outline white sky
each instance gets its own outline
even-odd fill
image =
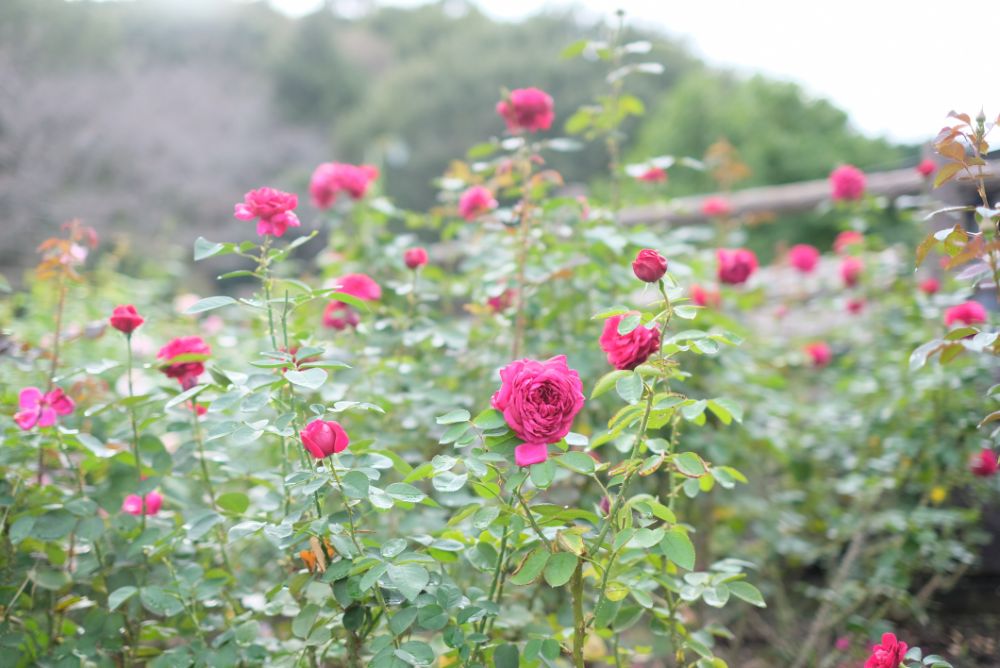
[[[1000,47],[1000,3],[996,0],[969,0],[957,5],[926,0],[682,0],[472,0],[485,12],[497,18],[517,19],[548,8],[574,5],[592,16],[612,18],[616,9],[623,8],[633,26],[652,25],[686,41],[695,53],[713,64],[732,67],[745,72],[760,72],[802,84],[810,94],[827,98],[849,113],[855,125],[868,134],[887,136],[895,141],[916,142],[931,138],[942,126],[950,109],[976,114],[982,106],[990,119],[1000,114],[1000,88],[996,72]],[[271,0],[273,5],[293,15],[307,13],[321,4],[322,0]],[[424,0],[380,0],[381,4],[418,5]]]

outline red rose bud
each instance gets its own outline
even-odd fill
[[[932,175],[936,170],[936,166],[933,160],[929,158],[925,158],[917,165],[916,170],[920,175],[926,178]]]
[[[668,265],[667,260],[660,255],[656,250],[649,249],[645,249],[640,251],[632,264],[633,270],[637,278],[648,283],[654,283],[658,281],[663,277],[667,270]]]
[[[873,646],[869,657],[866,661],[863,668],[898,668],[903,662],[908,649],[908,645],[898,640],[894,634],[887,633],[882,636],[881,643]]]
[[[827,366],[832,361],[832,352],[829,346],[824,342],[815,342],[805,346],[805,351],[811,359],[814,367],[819,368]]]
[[[924,294],[931,295],[936,294],[940,288],[940,282],[935,277],[930,277],[925,279],[919,284],[919,288]]]
[[[840,275],[846,287],[853,287],[857,285],[860,279],[864,266],[862,260],[852,256],[844,258],[840,266]]]
[[[949,308],[945,311],[944,318],[946,326],[950,327],[956,323],[960,323],[966,326],[983,323],[987,321],[987,314],[986,310],[980,303],[973,301],[967,301]]]
[[[144,323],[144,318],[138,314],[136,308],[132,305],[122,305],[114,308],[113,312],[109,320],[111,326],[125,334],[128,335]]]
[[[404,253],[404,262],[409,269],[415,269],[428,263],[428,253],[423,247],[415,247],[406,250]]]
[[[717,249],[717,274],[720,282],[733,285],[737,285],[746,282],[759,266],[755,253],[747,249],[739,249]]]
[[[820,253],[816,247],[806,244],[799,244],[792,247],[788,253],[788,257],[790,264],[802,273],[811,273],[816,267],[820,259]]]
[[[306,450],[316,459],[321,459],[342,451],[348,447],[350,441],[345,431],[337,421],[325,421],[321,419],[316,419],[309,423],[300,433],[301,440]]]
[[[973,474],[980,477],[990,477],[996,474],[1000,468],[1000,463],[996,454],[991,449],[983,449],[972,458],[970,467]]]
[[[512,90],[507,97],[496,105],[496,111],[504,120],[510,132],[515,133],[525,131],[534,132],[548,130],[554,119],[554,105],[551,96],[538,88],[528,88]]]

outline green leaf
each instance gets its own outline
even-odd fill
[[[56,510],[44,514],[36,518],[31,532],[31,536],[43,541],[50,541],[59,539],[69,534],[78,520],[73,515],[68,512],[60,510]]]
[[[157,586],[148,586],[142,588],[140,592],[140,599],[144,608],[151,613],[164,617],[170,617],[183,611],[184,607],[182,603],[176,596]]]
[[[708,407],[724,424],[729,425],[734,419],[737,423],[742,422],[743,415],[742,408],[737,404],[731,400],[724,398],[716,398],[708,401]]]
[[[135,586],[123,586],[112,592],[108,597],[108,609],[111,613],[123,603],[129,599],[139,591]]]
[[[196,314],[212,310],[237,303],[236,299],[226,296],[213,296],[200,300],[186,309],[184,314]]]
[[[316,604],[310,603],[302,608],[299,613],[292,622],[292,633],[299,638],[307,638],[316,621],[320,608]]]
[[[187,531],[187,536],[189,540],[196,541],[205,535],[215,526],[223,521],[223,517],[214,511],[206,511],[191,520],[190,525]]]
[[[448,471],[444,471],[439,473],[433,478],[432,483],[433,487],[438,491],[446,493],[456,492],[465,486],[468,478],[467,474],[455,474]]]
[[[558,552],[549,558],[544,568],[544,579],[551,587],[559,587],[567,583],[570,579],[578,563],[578,556],[569,552]]]
[[[479,414],[472,422],[475,426],[485,431],[497,429],[507,426],[503,414],[495,409],[487,409]]]
[[[389,485],[385,490],[386,494],[391,498],[400,501],[411,503],[419,503],[427,496],[417,488],[407,483],[398,482]]]
[[[643,391],[643,382],[640,374],[635,372],[630,373],[617,379],[616,384],[616,390],[619,396],[625,401],[630,404],[635,404],[641,399]]]
[[[426,569],[418,565],[394,565],[390,564],[387,569],[388,577],[392,583],[408,601],[413,602],[428,583],[430,576]]]
[[[165,409],[170,409],[192,398],[207,388],[207,385],[201,384],[203,385],[196,385],[172,397],[165,405]]]
[[[494,650],[493,659],[493,665],[497,668],[519,668],[519,651],[516,645],[510,643],[506,643],[499,646]]]
[[[436,418],[436,423],[440,425],[446,425],[467,422],[472,418],[468,410],[462,409],[453,409],[447,413]]]
[[[632,373],[631,371],[625,370],[614,370],[604,375],[596,384],[591,394],[591,400],[605,393],[612,388],[615,387],[618,380]]]
[[[548,549],[541,545],[528,555],[522,562],[517,571],[509,580],[516,585],[525,585],[529,584],[538,578],[542,574],[550,555]]]
[[[733,595],[757,607],[765,608],[766,604],[760,591],[752,585],[744,581],[733,581],[726,584]]]
[[[194,261],[199,261],[218,254],[226,248],[226,244],[209,241],[202,237],[198,237],[194,244]]]
[[[688,477],[696,478],[705,475],[706,469],[704,463],[696,453],[690,452],[685,452],[675,455],[673,460],[675,465],[679,472]]]
[[[667,532],[660,544],[660,550],[668,559],[677,565],[688,570],[692,570],[695,566],[695,549],[693,544],[685,531],[679,527],[675,527]]]
[[[370,480],[367,475],[359,471],[350,471],[341,477],[341,482],[344,493],[348,498],[355,499],[364,499],[368,497],[370,485]]]
[[[239,515],[243,514],[249,506],[249,499],[247,495],[241,492],[230,492],[221,495],[217,498],[216,503],[221,509],[234,514]]]
[[[554,458],[556,463],[576,472],[586,475],[594,473],[596,465],[594,459],[585,453],[575,451],[571,451]]]
[[[622,318],[617,325],[617,333],[620,335],[627,335],[636,329],[641,323],[641,314],[637,313],[631,313]]]
[[[239,523],[229,529],[228,535],[229,541],[235,541],[258,532],[264,525],[264,523],[259,521],[246,521]]]
[[[287,381],[295,385],[303,387],[311,390],[315,390],[321,387],[327,379],[328,375],[327,371],[321,368],[309,368],[305,370],[289,370],[284,375]]]

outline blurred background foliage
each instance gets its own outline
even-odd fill
[[[556,99],[557,122],[551,134],[563,134],[563,122],[604,87],[603,64],[558,56],[575,39],[608,37],[605,26],[582,22],[571,13],[536,15],[519,23],[497,22],[464,2],[437,2],[413,8],[372,8],[362,12],[337,1],[303,19],[290,19],[262,2],[137,0],[133,2],[65,2],[61,0],[6,0],[0,4],[0,199],[8,241],[0,252],[0,269],[20,268],[26,252],[68,218],[81,217],[100,231],[149,240],[189,240],[201,232],[220,238],[234,235],[235,222],[219,215],[249,187],[264,183],[302,193],[312,165],[327,160],[376,163],[382,170],[381,188],[400,206],[422,210],[434,204],[434,180],[473,144],[504,129],[493,109],[503,87],[540,86]],[[839,161],[867,168],[889,168],[912,162],[917,150],[862,135],[852,128],[846,114],[825,100],[810,99],[797,85],[720,71],[701,62],[680,43],[644,28],[630,30],[627,39],[649,39],[655,45],[648,59],[665,64],[663,75],[635,77],[629,89],[645,106],[645,115],[626,124],[623,154],[633,162],[664,154],[698,157],[723,137],[737,147],[750,175],[735,187],[821,178]],[[556,155],[551,162],[578,191],[601,188],[608,160],[604,146],[594,142],[580,153]],[[679,169],[664,189],[626,184],[631,202],[715,189],[708,175]]]

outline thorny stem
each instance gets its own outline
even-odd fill
[[[582,561],[578,560],[571,579],[571,587],[574,627],[573,650],[573,663],[576,668],[585,668],[583,652],[586,633],[586,625],[583,613],[583,594]]]
[[[353,515],[353,510],[342,484],[336,469],[337,464],[335,454],[331,459],[327,466],[327,470],[331,473],[348,517],[349,529],[350,538],[359,555],[365,554],[365,551],[357,536],[357,531]],[[381,609],[383,615],[387,623],[391,620],[387,605],[377,582],[376,582],[373,588],[376,599]],[[392,641],[394,646],[398,649],[400,645],[398,637],[392,633]]]
[[[266,235],[265,240],[262,246],[257,271],[260,277],[264,291],[265,299],[265,304],[268,320],[269,333],[272,346],[274,350],[278,349],[276,333],[274,322],[271,300],[271,279],[269,269],[269,259],[267,255],[272,240],[270,235]]]
[[[207,464],[202,433],[197,412],[193,410],[192,415],[193,430],[199,455],[199,461],[204,483],[208,493],[213,511],[219,511],[213,486]],[[234,574],[226,547],[227,540],[225,532],[220,524],[216,526],[219,543],[220,554],[226,569],[230,575]]]
[[[524,510],[527,518],[543,545],[547,548],[550,553],[554,551],[552,545],[548,542],[536,521],[529,507],[520,492],[520,488],[514,490],[514,495]]]
[[[127,359],[127,379],[129,402],[128,410],[131,424],[133,453],[135,464],[137,479],[137,484],[141,485],[143,479],[142,472],[142,467],[139,449],[139,437],[134,403],[132,400],[134,396],[133,381],[133,353],[131,339],[131,332],[126,335]],[[141,526],[143,532],[146,528],[145,496],[143,494],[141,508]]]
[[[47,391],[52,391],[58,365],[60,350],[60,341],[62,333],[62,322],[66,296],[67,292],[64,273],[60,273],[58,280],[58,299],[55,317],[55,325],[53,343],[53,348],[48,381]],[[45,450],[43,445],[40,441],[38,455],[37,478],[37,486],[42,486],[45,468],[44,456]]]

